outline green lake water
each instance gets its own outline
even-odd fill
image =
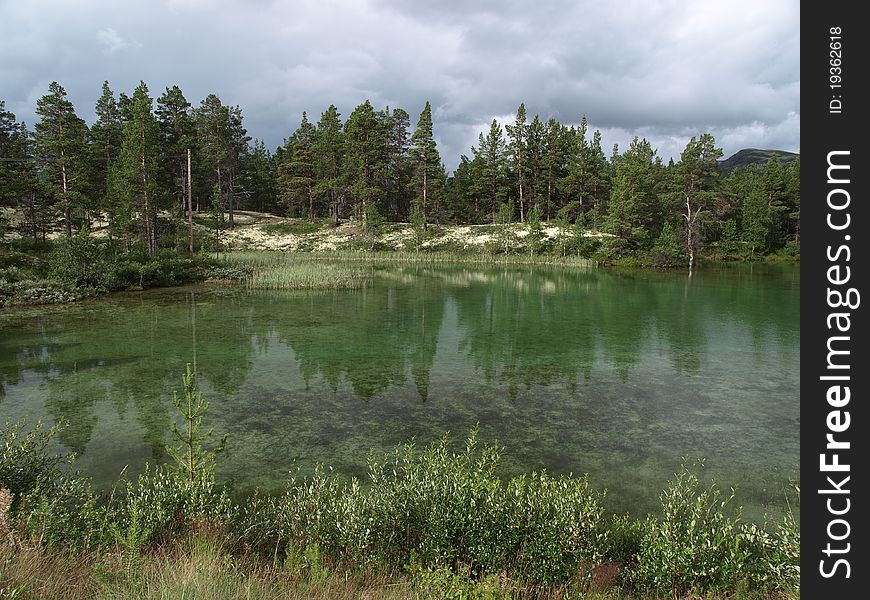
[[[305,472],[322,462],[342,474],[364,477],[368,451],[382,452],[413,437],[427,444],[449,431],[460,440],[478,422],[483,439],[506,445],[502,467],[504,476],[541,468],[560,473],[589,473],[593,485],[608,489],[607,504],[613,510],[638,514],[657,510],[659,493],[685,457],[707,459],[704,474],[726,489],[735,485],[747,518],[781,512],[789,480],[799,477],[799,268],[792,266],[703,267],[690,278],[685,272],[621,272],[540,268],[428,267],[409,266],[377,269],[366,289],[322,292],[249,292],[241,288],[204,286],[120,294],[67,306],[7,308],[0,313],[0,420],[69,421],[59,438],[59,449],[76,452],[79,467],[106,489],[127,465],[127,474],[139,472],[147,461],[163,461],[174,411],[170,400],[187,362],[195,363],[201,389],[211,404],[207,423],[230,440],[217,471],[241,489],[280,487],[294,463]]]

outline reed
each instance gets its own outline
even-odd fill
[[[226,254],[220,258],[230,266],[250,269],[250,274],[244,282],[249,288],[265,290],[294,289],[356,289],[364,286],[370,275],[370,270],[358,265],[346,264],[325,264],[321,261],[315,261],[304,255],[275,252],[235,252]]]

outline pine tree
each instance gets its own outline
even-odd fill
[[[565,168],[569,151],[567,130],[554,118],[550,118],[547,123],[544,138],[544,152],[542,162],[542,168],[546,191],[544,192],[547,218],[549,219],[551,213],[557,212],[564,203],[558,203],[558,182],[566,176]]]
[[[15,204],[24,193],[25,184],[24,175],[27,169],[28,155],[28,133],[25,124],[17,122],[15,115],[5,110],[5,102],[0,99],[0,206],[10,206]]]
[[[540,207],[542,216],[548,221],[552,218],[549,211],[550,207],[545,205],[544,199],[545,179],[544,169],[545,157],[545,141],[546,129],[539,116],[535,114],[528,128],[527,135],[527,160],[528,166],[527,171],[526,184],[528,203],[532,208]]]
[[[658,177],[655,152],[647,140],[634,137],[628,150],[620,157],[615,166],[615,173],[605,225],[608,231],[629,242],[632,247],[642,247],[649,241],[651,218],[655,211],[657,198],[655,191],[655,185]]]
[[[72,103],[66,99],[66,90],[56,82],[49,84],[49,93],[37,101],[36,113],[41,119],[35,126],[34,139],[38,158],[44,176],[51,184],[54,194],[60,200],[67,239],[72,237],[72,207],[81,208],[82,200],[82,191],[86,186],[87,166],[87,145],[86,140],[88,129],[84,121],[77,116]]]
[[[99,208],[103,212],[111,215],[112,209],[109,194],[109,173],[120,154],[123,124],[120,109],[108,82],[104,81],[101,95],[96,104],[95,111],[97,118],[90,131],[94,183],[93,187],[99,200]],[[110,225],[109,232],[113,231]]]
[[[166,89],[163,95],[157,99],[156,115],[159,124],[161,145],[161,165],[164,177],[167,182],[167,188],[172,190],[172,205],[183,215],[185,206],[187,175],[187,150],[193,148],[196,135],[195,125],[191,113],[191,105],[187,100],[179,87],[176,85]]]
[[[689,257],[689,270],[694,268],[696,254],[701,246],[700,231],[700,223],[714,203],[719,174],[718,161],[722,155],[722,149],[715,147],[715,140],[711,134],[706,133],[697,138],[692,137],[681,155],[681,160],[677,167],[677,183],[679,196],[686,209],[683,213],[686,229],[686,246]]]
[[[480,222],[483,216],[480,209],[478,196],[472,192],[473,180],[473,171],[472,162],[467,156],[461,155],[459,164],[451,176],[446,181],[444,210],[446,219],[452,223],[472,222],[473,223]]]
[[[275,170],[273,158],[262,140],[255,140],[252,151],[247,159],[244,171],[246,178],[245,187],[250,195],[252,208],[259,212],[270,212],[275,210],[273,204],[276,195]]]
[[[413,176],[413,167],[409,152],[410,148],[410,136],[409,132],[410,124],[408,113],[402,109],[397,108],[389,113],[388,124],[387,158],[386,179],[384,185],[387,209],[397,221],[409,214],[411,196],[413,192],[411,188],[411,180]]]
[[[471,147],[474,155],[473,172],[473,191],[488,203],[489,212],[494,223],[497,219],[497,214],[502,203],[504,203],[508,195],[506,187],[507,181],[506,147],[502,129],[497,120],[493,119],[487,137],[480,133],[478,147]]]
[[[141,224],[140,234],[150,256],[155,253],[157,246],[157,209],[159,205],[162,190],[159,185],[160,153],[160,139],[159,126],[152,112],[152,101],[145,83],[141,82],[134,92],[129,105],[129,120],[124,124],[120,156],[110,175],[110,188],[115,196],[119,208],[117,216],[119,222],[125,225],[130,224],[136,211]]]
[[[329,208],[330,220],[333,226],[338,224],[347,189],[347,181],[343,164],[345,139],[339,113],[334,105],[330,105],[328,109],[322,114],[317,126],[317,138],[314,147],[314,155],[315,171],[317,183],[315,189],[316,194],[325,196]]]
[[[786,202],[787,210],[786,214],[787,224],[787,232],[790,238],[796,243],[800,243],[800,157],[798,156],[788,170],[786,178]]]
[[[766,164],[762,173],[761,182],[763,194],[767,200],[772,239],[770,246],[779,246],[787,241],[789,237],[789,229],[790,221],[789,216],[791,212],[788,197],[788,174],[779,160],[772,156]]]
[[[242,168],[250,149],[249,144],[251,138],[247,135],[247,131],[243,124],[242,110],[239,106],[228,108],[227,115],[228,119],[227,128],[229,134],[227,158],[227,188],[228,210],[228,220],[230,227],[234,227],[234,212],[236,201],[236,194],[242,191],[239,187],[239,183],[243,178]]]
[[[352,112],[345,126],[345,144],[344,167],[351,193],[355,201],[354,210],[357,217],[365,224],[368,215],[373,214],[369,205],[373,205],[379,212],[385,195],[383,185],[387,164],[387,144],[388,132],[385,115],[374,110],[370,101],[367,100]]]
[[[524,190],[527,165],[528,128],[525,107],[522,102],[518,108],[514,125],[505,126],[510,140],[508,145],[513,169],[516,179],[520,213],[520,223],[525,222],[525,203]]]
[[[770,231],[770,216],[769,207],[765,193],[761,186],[755,186],[744,200],[741,221],[742,237],[748,248],[751,257],[755,257],[767,250],[767,242]]]
[[[308,219],[312,222],[316,220],[315,201],[316,195],[314,190],[317,184],[315,169],[315,147],[317,140],[317,132],[314,126],[308,121],[307,114],[303,111],[302,120],[299,127],[285,146],[284,162],[281,167],[282,198],[288,207],[298,207],[298,213],[307,215]]]
[[[411,138],[412,146],[410,154],[414,164],[414,178],[418,192],[415,199],[415,209],[421,214],[424,231],[427,227],[428,217],[427,211],[433,199],[433,191],[439,187],[439,172],[441,161],[434,138],[430,103],[427,101],[418,121],[417,126]]]
[[[229,124],[230,120],[229,108],[223,105],[219,97],[215,94],[210,94],[202,100],[199,107],[194,113],[194,118],[196,126],[197,144],[199,148],[199,158],[210,174],[208,181],[208,188],[212,189],[216,184],[219,194],[222,211],[226,205],[227,173],[227,166],[229,162],[231,135]]]

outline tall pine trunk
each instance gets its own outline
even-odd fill
[[[63,197],[64,215],[66,234],[68,239],[72,237],[71,220],[71,211],[68,194],[67,177],[65,161],[65,154],[62,147],[60,151],[61,161],[61,173]]]

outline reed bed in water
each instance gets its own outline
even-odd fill
[[[222,256],[231,263],[248,265],[265,268],[276,268],[291,264],[300,265],[308,263],[361,263],[380,264],[403,263],[444,264],[520,265],[541,265],[583,268],[594,268],[597,261],[575,256],[496,254],[452,252],[363,251],[341,250],[320,252],[243,251],[228,253]]]
[[[229,265],[249,272],[245,281],[247,286],[253,289],[356,289],[364,286],[370,275],[370,270],[360,265],[317,262],[304,258],[297,254],[290,254],[279,252],[239,252],[229,253],[220,257]]]

